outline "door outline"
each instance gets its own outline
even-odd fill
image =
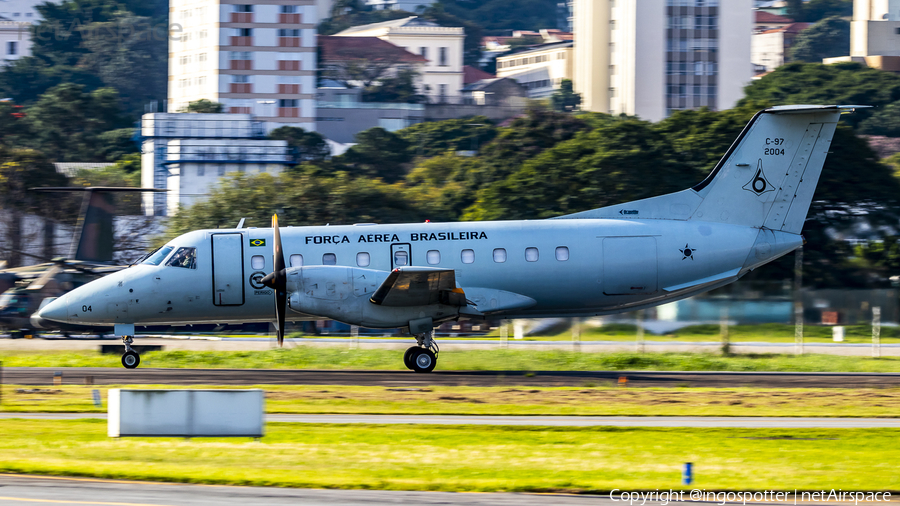
[[[393,243],[390,247],[390,251],[391,271],[399,267],[394,264],[395,252],[402,251],[406,251],[408,256],[408,262],[406,266],[412,266],[412,260],[411,243]]]
[[[211,284],[213,305],[218,307],[241,306],[245,303],[244,268],[244,242],[242,233],[215,233],[210,235],[211,252]],[[216,298],[215,253],[216,249],[215,244],[215,236],[238,236],[240,239],[240,262],[241,270],[239,286],[240,286],[241,302],[237,304],[218,304]]]

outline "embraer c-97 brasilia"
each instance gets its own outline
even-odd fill
[[[780,106],[760,111],[753,117],[706,179],[688,190],[545,220],[296,227],[279,228],[276,216],[271,228],[197,230],[175,238],[140,264],[96,280],[43,305],[36,317],[66,323],[113,325],[125,344],[124,367],[135,368],[141,359],[131,348],[135,325],[184,325],[205,322],[234,323],[275,321],[278,343],[282,344],[285,321],[329,319],[368,328],[405,328],[417,341],[404,355],[405,366],[416,372],[432,372],[439,352],[433,336],[433,327],[448,320],[491,318],[577,317],[627,312],[677,300],[731,283],[743,275],[802,246],[801,231],[841,113],[856,106]]]

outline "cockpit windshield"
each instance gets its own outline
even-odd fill
[[[175,248],[171,246],[166,246],[161,248],[152,255],[146,260],[142,263],[149,265],[159,265],[171,252]]]
[[[192,247],[181,247],[176,252],[166,263],[165,265],[192,269],[195,269],[196,265],[196,248]]]

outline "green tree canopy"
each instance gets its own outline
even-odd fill
[[[267,137],[274,140],[287,140],[288,146],[294,150],[298,161],[305,162],[311,162],[322,161],[330,156],[330,148],[325,139],[322,135],[316,132],[307,131],[298,127],[285,126],[272,130]]]
[[[448,151],[477,150],[494,139],[498,131],[487,117],[481,116],[475,116],[469,118],[453,119],[434,122],[427,122],[419,123],[396,132],[402,138],[409,143],[409,149],[412,155],[420,157],[432,157],[443,154]]]
[[[436,2],[447,12],[461,18],[481,25],[484,29],[498,34],[503,31],[514,30],[527,30],[536,31],[541,29],[557,27],[557,0],[485,0],[479,1],[457,0],[440,0]]]
[[[859,124],[859,132],[864,134],[873,135],[878,135],[894,137],[900,137],[900,100],[889,104],[877,110],[867,119]]]
[[[900,99],[900,76],[892,73],[866,67],[857,63],[843,63],[831,65],[825,65],[818,63],[789,63],[745,87],[745,97],[739,102],[739,106],[753,105],[758,106],[801,104],[842,104],[884,106]],[[843,118],[844,123],[855,126],[872,115],[873,109],[864,109]]]
[[[222,113],[224,110],[224,105],[221,103],[212,101],[208,99],[201,99],[192,101],[180,112],[197,113]]]
[[[574,92],[572,79],[563,79],[559,88],[551,97],[551,102],[553,109],[559,112],[571,112],[579,109],[582,102],[582,98],[580,94]]]
[[[821,63],[824,58],[850,55],[850,22],[840,17],[835,16],[821,20],[798,34],[790,51],[790,60]]]
[[[403,178],[408,170],[408,164],[413,158],[408,152],[409,143],[398,135],[379,127],[375,127],[356,134],[355,138],[356,144],[339,157],[335,158],[337,163],[345,165],[353,173],[392,182]]]

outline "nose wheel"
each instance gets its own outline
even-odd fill
[[[122,365],[128,369],[133,369],[139,366],[140,362],[140,357],[138,353],[132,349],[131,344],[133,344],[133,336],[124,336],[122,339],[126,350],[121,359]]]

